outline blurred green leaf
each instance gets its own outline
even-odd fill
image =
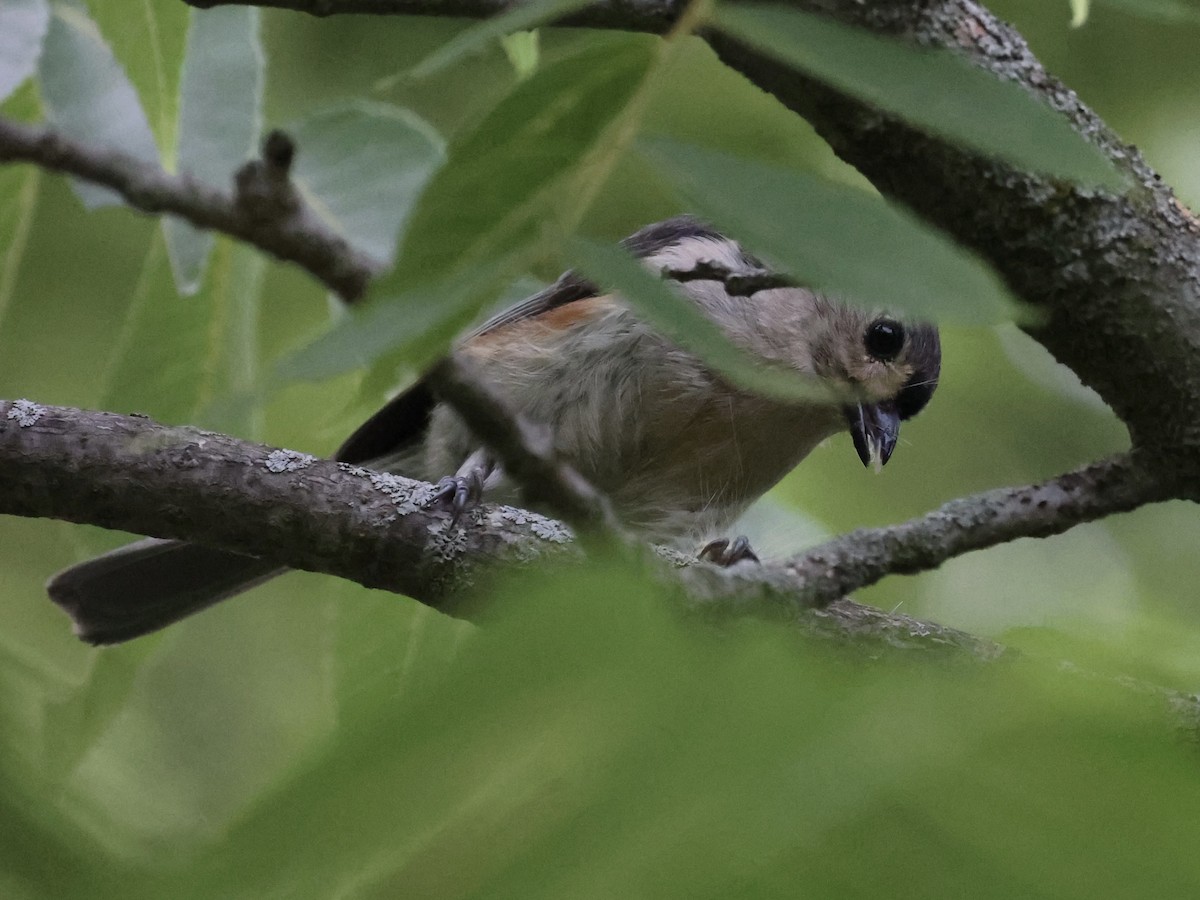
[[[55,2],[38,69],[47,120],[67,136],[86,143],[118,149],[131,156],[158,165],[159,153],[137,94],[86,10],[75,2]],[[124,202],[116,192],[74,180],[73,187],[86,207],[92,209]]]
[[[151,244],[120,335],[113,347],[104,376],[103,407],[138,411],[170,423],[196,423],[198,416],[211,408],[224,412],[221,420],[202,423],[252,437],[255,431],[254,410],[239,403],[227,407],[216,402],[232,394],[249,390],[257,381],[257,318],[264,263],[257,251],[219,236],[216,244],[213,273],[199,292],[186,302],[163,301],[173,290],[164,244],[157,239]]]
[[[403,227],[428,180],[445,159],[444,142],[430,125],[409,110],[384,104],[359,102],[319,112],[288,128],[298,148],[292,176],[316,216],[360,250],[382,263],[391,263]]]
[[[583,162],[608,124],[623,108],[647,74],[654,55],[653,44],[624,38],[589,42],[582,50],[548,65],[513,90],[471,134],[451,145],[448,160],[424,192],[408,229],[396,270],[373,284],[370,295],[374,303],[399,294],[401,286],[445,278],[461,268],[476,266],[516,251],[530,253],[540,238],[558,225],[551,189]]]
[[[501,44],[510,63],[513,67],[519,81],[523,81],[532,75],[537,69],[540,59],[540,44],[539,31],[535,29],[528,31],[518,31],[500,38]]]
[[[588,0],[531,0],[515,6],[502,13],[470,25],[406,73],[406,77],[418,79],[425,78],[438,73],[466,58],[481,52],[495,40],[516,32],[525,31],[566,16],[588,5]]]
[[[885,655],[867,660],[760,623],[746,622],[718,630],[674,616],[660,595],[623,568],[595,565],[560,578],[501,582],[488,587],[496,610],[485,627],[469,633],[452,664],[438,664],[418,690],[397,673],[391,679],[364,672],[349,721],[217,835],[193,848],[184,867],[163,860],[158,841],[133,804],[108,818],[104,836],[118,843],[133,897],[443,898],[782,897],[932,897],[1187,897],[1200,887],[1191,828],[1200,798],[1193,755],[1164,729],[1161,713],[1125,689],[1035,665],[922,665]],[[371,641],[391,642],[393,652],[371,651],[391,671],[407,654],[413,632],[383,624]],[[75,783],[69,808],[86,807],[90,785]],[[181,777],[220,779],[219,767]]]
[[[235,402],[243,397],[258,401],[256,392],[259,388],[259,320],[266,261],[256,249],[221,237],[217,242],[210,277],[205,293],[212,310],[210,324],[205,333],[206,344],[193,421],[208,427],[253,439],[262,439],[262,410],[258,402]]]
[[[985,263],[914,217],[868,193],[800,173],[736,158],[696,146],[660,138],[646,138],[639,145],[646,157],[676,186],[690,209],[731,232],[753,253],[764,256],[806,284],[869,307],[901,310],[916,316],[945,321],[994,322],[1013,318],[1016,310],[1006,290]]]
[[[525,270],[540,232],[548,227],[550,189],[585,158],[611,117],[616,115],[644,77],[653,54],[643,42],[601,41],[541,71],[513,91],[470,136],[451,146],[448,160],[423,193],[407,230],[397,268],[373,282],[367,298],[325,335],[281,363],[276,374],[284,380],[318,380],[364,366],[419,368],[444,354],[453,338]]]
[[[1090,0],[1069,0],[1071,12],[1071,27],[1076,28],[1083,26],[1086,22],[1088,18],[1090,7]]]
[[[1173,23],[1200,23],[1200,4],[1192,0],[1097,0],[1106,5],[1120,9],[1129,14],[1149,20]]]
[[[1056,176],[1121,189],[1126,182],[1099,150],[1079,135],[1061,115],[1016,84],[985,72],[952,53],[917,48],[837,23],[827,18],[784,6],[747,3],[727,3],[717,6],[714,22],[722,31],[837,88],[924,129],[1025,168]]]
[[[156,139],[164,165],[173,172],[176,151],[180,88],[191,9],[185,4],[163,0],[136,0],[132,2],[111,2],[107,0],[93,0],[88,8],[117,61],[136,91]]]
[[[0,167],[0,328],[2,328],[6,311],[12,298],[24,258],[35,209],[39,195],[42,177],[40,170],[34,167]]]
[[[736,346],[694,303],[663,279],[655,277],[640,263],[619,247],[596,244],[578,238],[567,247],[570,259],[589,279],[605,287],[617,290],[645,321],[676,343],[699,356],[734,384],[756,393],[785,400],[808,399],[828,399],[828,393],[814,380],[805,379],[796,372],[765,366],[760,359]]]
[[[178,137],[177,168],[206,183],[225,188],[232,184],[234,170],[253,155],[260,131],[264,60],[259,37],[259,16],[256,8],[235,6],[206,10],[192,9],[182,76]],[[169,217],[162,219],[167,249],[178,293],[191,296],[199,289],[213,241],[212,233],[198,229],[183,220]]]
[[[49,24],[50,10],[46,0],[7,0],[0,8],[0,101],[4,100],[35,71],[42,46]]]
[[[128,706],[140,668],[161,641],[153,640],[140,643],[119,654],[93,653],[86,679],[63,696],[51,699],[46,703],[43,725],[46,747],[42,761],[47,774],[57,780],[68,776]]]
[[[366,366],[378,366],[394,371],[402,365],[418,370],[443,355],[453,339],[468,326],[480,310],[491,303],[515,274],[513,258],[505,257],[486,268],[480,268],[461,276],[415,288],[352,310],[337,320],[330,330],[297,352],[283,359],[276,368],[275,376],[285,382],[322,380]],[[395,379],[393,374],[382,379],[389,383]]]

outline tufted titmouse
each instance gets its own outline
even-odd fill
[[[848,428],[863,464],[884,465],[895,449],[900,422],[923,410],[937,386],[941,347],[936,328],[850,307],[804,287],[771,288],[746,297],[730,295],[720,280],[691,280],[677,285],[745,352],[813,378],[830,388],[828,400],[785,401],[763,397],[731,385],[698,359],[649,328],[615,295],[602,293],[575,273],[567,273],[547,289],[500,313],[463,340],[459,348],[523,416],[551,427],[561,456],[608,497],[625,526],[653,541],[675,544],[709,538],[727,526],[823,440]],[[153,631],[276,575],[281,569],[263,560],[176,541],[144,540],[62,571],[47,584],[50,596],[72,616],[78,636],[93,644],[115,643]],[[363,424],[338,450],[335,459],[439,482],[439,499],[458,506],[507,487],[502,469],[449,407],[439,403],[427,384],[419,381]],[[647,227],[623,241],[626,248],[653,270],[685,271],[705,260],[734,273],[760,270],[761,264],[733,241],[692,217],[679,217]],[[754,557],[744,540],[710,542],[703,555],[723,564]]]

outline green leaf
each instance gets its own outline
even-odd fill
[[[53,13],[39,64],[39,76],[47,119],[67,136],[88,144],[118,149],[131,156],[158,165],[158,150],[137,94],[86,10],[73,2],[56,2],[53,7]],[[123,203],[117,192],[74,180],[73,189],[88,209]]]
[[[262,761],[242,732],[260,730],[247,721],[213,749],[223,764],[188,768],[190,794],[179,790],[179,776],[122,780],[128,800],[103,779],[78,785],[71,804],[48,804],[52,810],[104,810],[114,821],[105,838],[135,835],[109,896],[123,897],[153,877],[157,896],[332,898],[715,898],[860,897],[1083,898],[1194,896],[1200,876],[1192,842],[1199,797],[1193,752],[1168,730],[1158,704],[1098,680],[1048,672],[1030,661],[969,666],[873,655],[748,621],[713,629],[679,615],[627,567],[591,565],[555,579],[488,581],[497,612],[465,642],[450,664],[418,665],[424,682],[365,671],[356,683],[352,721],[329,733],[302,765],[290,767],[209,834],[151,831],[145,821],[165,791],[205,812],[208,791],[227,791],[228,768]],[[141,731],[127,728],[154,773],[172,773],[169,741],[156,746],[146,736],[182,712],[145,706]],[[383,619],[373,638],[392,647],[371,650],[384,667],[406,657],[413,631],[395,616]],[[110,744],[111,762],[133,776],[132,752]],[[167,839],[185,863],[163,866],[161,846]],[[446,644],[448,622],[433,620]]]
[[[447,164],[439,170],[421,197],[407,232],[398,266],[373,283],[367,299],[320,338],[280,364],[276,375],[285,380],[320,380],[364,366],[422,366],[444,354],[454,337],[526,269],[535,241],[551,215],[549,189],[577,166],[644,77],[653,54],[645,42],[603,41],[538,72],[497,106],[475,132],[451,147]]]
[[[0,329],[14,293],[23,262],[41,186],[41,171],[34,167],[6,167],[0,170]]]
[[[147,253],[121,333],[114,345],[104,376],[101,403],[104,408],[133,409],[170,423],[197,423],[245,434],[255,433],[255,409],[245,404],[219,404],[224,398],[249,392],[257,383],[257,316],[265,262],[256,250],[221,236],[216,241],[212,274],[200,291],[187,302],[162,302],[171,289],[172,280],[163,242],[156,236]]]
[[[1090,5],[1090,0],[1069,0],[1072,15],[1070,24],[1072,28],[1078,28],[1085,24],[1089,15]]]
[[[201,298],[206,299],[211,310],[197,392],[194,420],[207,427],[252,438],[262,438],[261,408],[256,392],[259,387],[259,320],[266,260],[256,249],[221,236],[216,242],[210,277]]]
[[[396,269],[373,286],[371,296],[380,299],[397,294],[402,286],[444,278],[459,268],[477,266],[519,250],[530,254],[540,239],[557,226],[560,213],[551,190],[584,161],[609,123],[623,108],[646,75],[654,55],[652,43],[624,38],[589,43],[584,49],[542,69],[520,85],[491,112],[474,132],[451,146],[447,165],[437,173],[417,206]]]
[[[479,53],[497,39],[515,32],[526,31],[544,23],[557,20],[589,5],[588,0],[532,0],[514,6],[502,14],[485,19],[468,27],[415,66],[407,75],[412,78],[425,78],[442,71],[467,57]]]
[[[714,23],[724,32],[799,70],[930,132],[1028,169],[1067,179],[1097,183],[1115,189],[1123,188],[1124,180],[1101,152],[1072,129],[1066,119],[1015,83],[998,78],[950,52],[918,48],[836,23],[828,18],[777,5],[739,3],[718,5]]]
[[[173,171],[176,149],[180,88],[191,10],[186,4],[160,0],[134,0],[130,2],[99,1],[90,3],[89,10],[101,33],[109,43],[112,52],[139,97],[157,141],[165,167]]]
[[[6,98],[35,71],[42,46],[49,24],[50,10],[46,0],[6,0],[0,7],[0,101]]]
[[[577,239],[568,246],[569,258],[591,281],[617,291],[639,313],[641,318],[674,342],[694,353],[736,385],[759,394],[786,400],[828,398],[827,392],[816,382],[781,368],[768,368],[758,359],[734,344],[694,303],[664,280],[654,275],[621,248]]]
[[[639,145],[648,159],[669,179],[693,211],[702,215],[741,240],[751,253],[768,257],[776,266],[815,288],[871,308],[890,309],[941,321],[992,322],[1011,320],[1018,311],[998,278],[981,260],[909,214],[868,193],[797,172],[745,160],[668,139],[644,139]]]
[[[254,153],[261,125],[264,59],[259,36],[259,16],[256,8],[231,6],[203,11],[192,9],[181,84],[177,164],[179,171],[189,173],[201,181],[223,187],[231,184],[235,169]],[[183,295],[192,295],[199,289],[213,241],[212,233],[197,229],[185,221],[169,217],[162,220],[168,254],[177,289]]]
[[[401,364],[417,370],[443,355],[456,335],[468,326],[480,310],[494,301],[509,278],[513,277],[513,259],[507,258],[462,277],[453,277],[439,283],[427,284],[352,309],[327,332],[305,347],[281,361],[274,374],[282,381],[318,381],[368,366],[385,366],[393,369]]]
[[[298,147],[292,178],[315,214],[357,248],[382,263],[391,263],[404,225],[427,182],[445,158],[444,142],[432,127],[412,111],[384,104],[362,102],[322,111],[288,128]]]
[[[520,81],[527,79],[536,71],[540,60],[540,45],[539,30],[519,31],[500,38],[500,42],[508,59]]]
[[[1200,5],[1193,0],[1098,0],[1106,5],[1147,20],[1174,23],[1200,23]]]

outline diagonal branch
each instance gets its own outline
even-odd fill
[[[1062,533],[1073,526],[1171,497],[1171,488],[1129,455],[1121,455],[1077,469],[1036,485],[998,489],[949,502],[937,510],[897,526],[855,530],[787,561],[786,568],[808,586],[808,597],[818,606],[875,583],[889,574],[912,574],[933,569],[955,556],[1025,537],[1042,537]]]

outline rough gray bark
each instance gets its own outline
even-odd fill
[[[145,417],[81,411],[20,401],[0,401],[0,514],[56,518],[167,538],[190,540],[401,593],[446,612],[471,617],[472,588],[490,569],[578,562],[571,532],[553,519],[512,507],[483,505],[456,527],[445,510],[429,507],[435,488],[429,484],[190,428],[163,426]],[[610,546],[664,585],[683,609],[715,620],[751,616],[795,623],[818,634],[847,633],[894,647],[967,650],[986,659],[1000,654],[995,644],[943,627],[834,600],[899,568],[905,571],[930,567],[956,553],[1028,534],[1031,508],[1046,532],[1066,530],[1082,518],[1094,518],[1132,506],[1155,486],[1133,462],[1121,457],[1034,487],[998,491],[957,501],[922,519],[898,527],[855,532],[780,564],[749,565],[723,570],[666,550],[658,560],[615,542]]]

